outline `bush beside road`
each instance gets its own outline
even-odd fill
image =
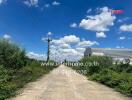
[[[12,96],[15,96],[17,92],[20,88],[25,87],[23,86],[29,82],[30,82],[34,81],[43,75],[48,73],[56,66],[41,66],[41,64],[42,62],[27,58],[24,50],[20,48],[15,44],[7,40],[3,39],[1,39],[0,42],[0,100],[6,100],[4,99],[8,98]]]
[[[95,63],[95,62],[99,64],[97,64],[92,66],[87,65],[83,66],[70,66],[74,69],[78,71],[76,72],[79,72],[79,70],[84,70],[86,74],[85,75],[89,78],[87,79],[94,80],[101,83],[113,88],[118,91],[128,96],[132,96],[132,65],[130,65],[130,64],[126,62],[126,63],[121,62],[117,64],[113,64],[113,62],[111,58],[110,57],[100,56],[92,56],[90,57],[86,57],[80,60],[79,63]]]

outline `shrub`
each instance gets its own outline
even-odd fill
[[[27,83],[35,80],[41,76],[47,73],[53,69],[55,67],[53,66],[49,67],[45,66],[41,66],[40,62],[32,59],[32,60],[26,57],[25,55],[25,51],[23,50],[13,43],[9,41],[4,39],[0,39],[0,72],[0,100],[5,100],[5,99],[15,95],[17,90],[20,88],[21,88]]]
[[[118,72],[123,72],[132,73],[132,65],[128,64],[124,64],[122,61],[120,64],[113,65],[111,68],[115,71]]]
[[[132,82],[123,82],[125,83],[120,83],[118,87],[116,89],[121,92],[121,93],[126,94],[129,96],[132,96]]]
[[[111,76],[112,71],[108,69],[105,69],[101,71],[97,74],[92,74],[94,75],[90,76],[90,79],[98,81],[101,83],[105,83],[109,81],[110,79],[111,81],[111,78],[112,74]]]
[[[89,79],[97,81],[106,85],[110,87],[114,88],[118,91],[119,91],[124,94],[130,96],[132,96],[132,65],[128,64],[130,63],[125,63],[121,62],[117,64],[113,64],[113,61],[111,57],[97,56],[90,56],[92,57],[87,57],[83,58],[80,62],[85,64],[86,63],[93,63],[92,66],[85,66],[73,67],[75,66],[71,67],[76,70],[86,70],[88,74],[85,76],[89,77]],[[94,61],[95,62],[99,63],[96,65],[94,65]]]
[[[20,88],[22,88],[26,83],[34,81],[40,77],[41,76],[48,73],[54,68],[56,67],[52,66],[51,67],[45,66],[41,66],[41,64],[37,61],[33,60],[35,61],[31,61],[29,65],[23,67],[18,69],[9,69],[5,67],[0,66],[0,100],[5,100],[5,99],[15,95],[17,90]]]
[[[107,68],[112,65],[113,61],[112,58],[103,56],[90,56],[92,57],[87,57],[83,58],[80,62],[85,63],[83,64],[87,63],[91,63],[93,65],[88,66],[90,65],[84,66],[83,65],[83,69],[87,70],[87,72],[91,75],[95,73],[99,73],[102,69]]]
[[[87,62],[91,62],[92,63],[97,62],[100,66],[104,67],[108,67],[113,64],[113,61],[111,57],[103,56],[92,56],[90,57],[83,57],[85,58],[81,59],[81,62],[86,63]]]
[[[0,39],[0,64],[4,66],[4,67],[13,68],[18,68],[22,67],[26,65],[26,60],[25,51],[21,49],[16,45],[13,43],[9,41],[4,39]]]
[[[90,77],[91,80],[95,80],[106,85],[111,87],[114,88],[122,93],[123,93],[129,96],[132,96],[132,74],[130,73],[118,73],[109,69],[104,69],[106,70],[103,70],[99,73],[98,74],[94,74],[91,76]]]

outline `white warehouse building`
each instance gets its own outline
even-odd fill
[[[85,52],[84,53],[84,57],[91,56],[91,55],[104,56],[109,56],[116,60],[117,58],[117,60],[130,59],[131,63],[132,61],[132,49],[118,49],[104,48],[86,48]]]

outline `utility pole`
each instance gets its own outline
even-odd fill
[[[47,57],[47,63],[50,59],[50,42],[52,41],[51,37],[50,39],[48,35],[48,38],[45,40],[48,42],[48,46]]]

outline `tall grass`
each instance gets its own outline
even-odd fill
[[[90,57],[86,57],[80,60],[79,62],[81,63],[85,63],[92,62],[90,63],[96,62],[99,64],[91,66],[86,65],[88,66],[82,66],[76,67],[78,66],[72,66],[73,69],[78,70],[85,70],[87,74],[85,74],[89,79],[94,80],[101,83],[113,88],[118,91],[128,96],[132,96],[132,65],[130,65],[130,64],[126,62],[126,63],[121,62],[117,64],[113,64],[113,62],[112,58],[103,56],[92,56]]]
[[[32,59],[32,60],[27,58],[24,50],[20,48],[16,45],[7,40],[1,39],[0,42],[0,100],[5,100],[5,99],[16,95],[17,91],[18,90],[23,87],[26,83],[34,81],[43,75],[48,73],[56,66],[41,66],[41,63],[38,61]]]

